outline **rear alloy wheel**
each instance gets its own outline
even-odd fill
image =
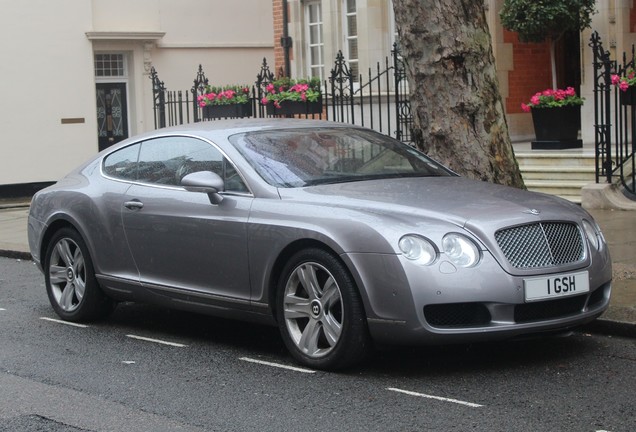
[[[45,280],[47,293],[51,304],[58,315],[62,318],[69,321],[88,321],[100,318],[112,311],[114,303],[104,295],[98,285],[88,251],[82,238],[74,229],[65,228],[58,231],[53,237],[45,254]]]
[[[364,311],[356,286],[344,265],[339,260],[329,253],[320,249],[308,249],[298,253],[288,262],[279,285],[277,304],[277,316],[282,336],[287,347],[296,360],[308,366],[319,369],[336,369],[345,367],[361,360],[368,351],[370,344]]]

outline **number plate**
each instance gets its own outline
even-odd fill
[[[526,301],[535,301],[574,295],[586,293],[590,291],[588,272],[578,272],[580,273],[562,274],[546,277],[532,278],[524,279],[525,297]]]

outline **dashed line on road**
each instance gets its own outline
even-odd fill
[[[408,395],[413,396],[431,399],[458,404],[470,407],[475,408],[483,407],[483,405],[478,404],[459,400],[425,394],[396,388],[387,388],[387,390]]]
[[[0,311],[6,311],[6,309],[4,308],[0,308]]]
[[[127,337],[138,340],[149,342],[166,345],[175,347],[184,348],[188,346],[183,344],[157,339],[149,338],[148,338],[140,336],[130,334],[125,336]]]
[[[60,324],[81,328],[86,328],[90,327],[88,325],[71,322],[45,317],[40,317],[41,320],[43,320]]]
[[[239,360],[262,365],[283,369],[289,370],[297,372],[312,374],[316,372],[316,371],[309,369],[300,368],[292,366],[265,361],[250,358],[246,357],[240,357]]]

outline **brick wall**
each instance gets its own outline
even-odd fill
[[[273,0],[273,9],[274,31],[274,54],[275,56],[273,65],[267,61],[270,65],[270,69],[277,77],[279,74],[279,70],[284,69],[284,53],[280,41],[283,34],[283,0]]]
[[[551,78],[550,53],[549,42],[545,42],[540,44],[534,43],[523,43],[519,42],[517,34],[504,29],[504,42],[513,44],[513,69],[508,72],[508,96],[505,101],[507,114],[521,113],[521,103],[527,103],[532,95],[539,91],[552,87]]]
[[[630,6],[630,32],[636,32],[636,9],[633,5],[631,8]]]

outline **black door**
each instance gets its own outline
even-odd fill
[[[126,90],[126,83],[97,83],[96,89],[98,132],[98,143],[100,151],[128,137]]]

